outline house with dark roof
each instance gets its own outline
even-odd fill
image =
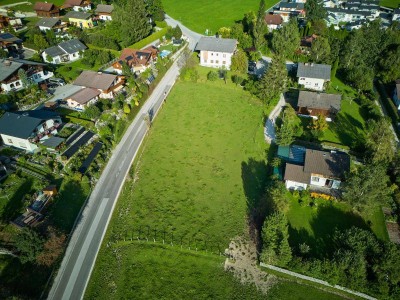
[[[42,57],[45,62],[57,64],[61,63],[66,62],[74,61],[82,57],[83,52],[88,48],[84,44],[77,39],[73,39],[63,42],[59,43],[57,46],[53,46],[44,50],[42,54]]]
[[[283,22],[288,22],[290,18],[291,17],[304,18],[306,13],[305,8],[305,3],[303,2],[288,2],[282,1],[279,3],[279,7],[276,7],[278,8],[274,10],[274,15],[279,15],[283,18]]]
[[[99,89],[89,88],[83,88],[78,91],[72,95],[64,99],[67,103],[68,107],[75,110],[82,111],[86,109],[89,105],[95,104],[98,100],[101,93]]]
[[[46,65],[42,63],[35,62],[27,60],[17,59],[13,59],[0,59],[0,92],[8,92],[14,90],[18,90],[24,88],[23,83],[18,73],[20,69],[24,70],[29,80],[36,83],[39,83],[53,76],[53,73],[44,69]]]
[[[89,88],[96,89],[100,91],[99,98],[113,98],[116,92],[120,91],[124,85],[124,76],[115,75],[92,71],[83,71],[74,82],[73,84],[79,86]]]
[[[337,94],[331,94],[315,92],[307,91],[300,91],[297,104],[297,112],[299,115],[310,116],[316,118],[320,115],[324,116],[327,121],[332,121],[335,115],[340,111],[341,107],[341,95]]]
[[[200,55],[200,65],[202,66],[218,68],[225,68],[229,70],[231,65],[231,59],[235,52],[237,48],[237,39],[230,39],[210,37],[201,37],[195,48],[195,51],[199,51]]]
[[[400,111],[400,79],[399,79],[395,81],[395,87],[393,93],[393,100],[398,110]]]
[[[139,50],[128,48],[123,49],[119,58],[116,62],[112,65],[114,69],[118,74],[122,74],[123,63],[126,63],[129,67],[133,73],[142,73],[156,61],[158,52],[157,48],[153,46],[150,46],[144,49]]]
[[[63,6],[64,9],[71,9],[75,11],[87,11],[91,10],[91,1],[89,0],[66,0]]]
[[[99,19],[103,21],[111,21],[112,19],[113,6],[111,5],[98,4],[96,8],[95,12]]]
[[[52,30],[57,26],[61,25],[61,20],[58,18],[41,18],[36,24],[37,27],[42,31]]]
[[[25,150],[28,152],[32,152],[38,148],[38,144],[43,142],[51,136],[57,133],[57,129],[62,124],[60,116],[56,113],[44,110],[32,110],[28,111],[6,112],[0,119],[0,135],[4,144],[10,146]]]
[[[298,83],[308,89],[319,91],[324,91],[324,86],[326,82],[330,81],[331,77],[331,66],[323,64],[305,63],[299,63],[298,66],[297,75],[298,79]]]
[[[304,163],[299,164],[288,162],[286,163],[285,168],[284,180],[287,189],[294,190],[304,190],[308,187],[318,189],[323,188],[328,189],[339,189],[342,181],[345,175],[350,169],[350,158],[348,154],[335,151],[325,151],[306,149],[304,159]]]
[[[283,22],[283,19],[281,15],[267,14],[266,14],[264,18],[264,20],[270,32],[273,30],[278,29],[280,28]]]
[[[2,48],[7,50],[8,52],[12,52],[14,48],[15,49],[21,49],[23,46],[23,40],[10,33],[6,32],[3,33],[0,33],[0,49]]]
[[[70,11],[63,17],[68,18],[69,23],[74,26],[81,28],[81,29],[86,28],[91,28],[94,26],[91,14],[86,12],[78,11]]]
[[[55,5],[51,3],[45,2],[36,2],[33,9],[36,11],[38,17],[59,17],[60,13],[60,12],[59,8]]]

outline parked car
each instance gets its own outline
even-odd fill
[[[64,80],[60,78],[52,77],[48,79],[49,83],[51,83],[55,84],[59,86],[64,86],[66,84]]]

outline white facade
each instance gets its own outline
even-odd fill
[[[24,87],[21,80],[17,79],[14,81],[6,83],[2,82],[1,85],[1,89],[6,92],[8,92],[14,90],[19,90],[23,88]],[[51,77],[53,77],[53,72],[46,72],[46,75],[44,71],[40,71],[33,74],[28,78],[35,83],[39,83]]]
[[[200,65],[203,66],[207,67],[220,68],[224,67],[225,69],[229,70],[231,65],[231,59],[234,53],[206,51],[202,50],[200,52]]]
[[[325,80],[323,79],[309,78],[303,77],[299,77],[298,82],[299,84],[304,86],[305,88],[317,91],[322,91],[324,90],[324,86]]]
[[[74,6],[71,8],[75,11],[83,11],[87,12],[91,10],[91,4],[89,4],[85,6]]]
[[[289,180],[286,180],[285,183],[286,188],[290,190],[306,190],[308,185],[304,183],[297,182]]]
[[[53,60],[51,61],[48,60],[49,56],[46,52],[43,52],[42,55],[43,60],[48,63],[59,64],[65,62],[70,62],[75,61],[81,58],[80,52],[83,53],[84,51],[85,50],[81,50],[81,51],[70,54],[66,53],[66,54],[53,57]]]
[[[5,145],[11,146],[28,151],[28,152],[32,152],[39,147],[35,144],[31,143],[26,139],[23,139],[6,135],[2,134],[1,135],[2,139]]]
[[[112,16],[108,14],[99,14],[99,18],[104,21],[110,21],[112,20]]]
[[[96,97],[92,99],[86,103],[82,104],[78,103],[78,102],[71,99],[67,99],[67,104],[69,108],[74,109],[79,111],[83,111],[84,110],[89,106],[96,103],[98,101],[98,97],[96,95]]]

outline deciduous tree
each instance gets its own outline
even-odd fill
[[[276,143],[279,145],[286,146],[291,144],[295,139],[295,137],[301,135],[302,131],[301,123],[294,110],[289,104],[284,109],[282,113],[282,122],[280,126],[276,128]]]
[[[30,229],[24,229],[16,236],[15,241],[15,245],[19,253],[19,258],[22,264],[29,262],[35,262],[40,252],[42,251],[44,242],[43,238],[39,236],[36,232]]]
[[[321,63],[328,64],[330,63],[331,54],[331,50],[329,42],[327,38],[321,37],[319,37],[312,43],[310,55],[312,60],[317,63]]]
[[[287,79],[287,71],[284,59],[283,60],[282,56],[274,55],[271,62],[263,76],[259,84],[259,88],[258,95],[260,99],[267,103],[277,98],[283,92],[286,87]]]
[[[389,121],[383,118],[377,121],[369,120],[367,135],[366,136],[366,145],[368,149],[367,153],[372,163],[377,164],[386,164],[390,163],[393,159],[395,155],[395,147],[394,134],[389,126],[391,126]]]
[[[239,49],[238,49],[234,55],[232,56],[231,63],[231,70],[233,71],[237,71],[241,73],[247,73],[248,65],[248,59],[246,54],[243,50]]]
[[[282,28],[273,32],[272,43],[272,48],[275,53],[286,58],[292,57],[297,49],[299,48],[300,44],[300,34],[298,29],[297,20],[298,19],[292,18],[289,22],[285,24]]]
[[[306,5],[305,3],[306,16],[308,20],[312,22],[317,20],[321,20],[325,18],[327,14],[326,10],[323,6],[323,1],[319,0],[307,0]]]

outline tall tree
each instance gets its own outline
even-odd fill
[[[119,35],[123,46],[126,47],[148,36],[151,31],[151,27],[147,11],[144,2],[139,0],[120,0],[115,3],[114,15],[113,22],[116,28],[119,28]]]
[[[286,58],[291,58],[295,52],[299,48],[300,42],[300,34],[298,29],[297,20],[296,18],[291,18],[289,22],[285,24],[282,28],[273,32],[272,41],[272,48],[275,53]]]
[[[312,120],[309,126],[308,126],[311,131],[312,136],[317,140],[323,135],[324,131],[328,129],[328,124],[324,115],[318,115],[317,119],[312,119]]]
[[[287,80],[287,71],[284,59],[280,56],[274,54],[272,61],[268,67],[261,80],[259,84],[259,88],[258,95],[260,99],[267,103],[277,98],[284,90],[286,86]]]
[[[388,187],[389,179],[388,174],[387,176],[385,166],[368,164],[364,167],[359,167],[357,172],[351,172],[344,183],[343,194],[344,200],[350,203],[355,208],[360,211],[379,205],[386,204],[390,197],[392,190]]]
[[[232,71],[237,71],[241,73],[247,73],[248,65],[248,59],[246,54],[243,50],[239,49],[238,50],[232,57],[231,68]]]
[[[294,141],[296,136],[300,136],[302,133],[302,129],[301,122],[297,116],[297,115],[293,108],[289,105],[286,105],[282,113],[282,122],[280,126],[276,128],[276,144],[284,146],[290,145]]]
[[[390,127],[391,125],[389,121],[383,118],[377,121],[371,120],[369,123],[368,129],[366,137],[366,143],[368,154],[370,158],[372,163],[377,164],[388,164],[394,159],[396,146],[395,148],[394,134]]]
[[[45,38],[44,38],[42,34],[35,34],[33,37],[33,42],[37,48],[38,48],[40,52],[50,46],[49,45]]]
[[[289,245],[288,238],[289,237],[288,230],[288,223],[286,218],[284,214],[280,213],[274,213],[266,219],[263,225],[262,230],[262,236],[263,244],[261,256],[261,260],[265,263],[270,264],[277,264],[281,266],[285,266],[289,263],[292,258],[292,254],[291,249]]]
[[[327,38],[321,37],[319,37],[312,43],[310,55],[312,60],[317,63],[322,63],[329,64],[330,62],[331,54],[331,50],[329,42]]]
[[[21,263],[34,262],[36,261],[37,257],[42,250],[44,242],[42,238],[34,231],[30,229],[24,229],[15,237],[15,245],[19,252],[19,258]]]
[[[261,46],[265,44],[266,40],[265,39],[265,35],[268,31],[268,29],[264,20],[266,8],[265,7],[265,0],[260,0],[259,8],[255,25],[253,31],[254,45],[256,49],[260,49]]]
[[[145,1],[147,10],[153,22],[158,21],[163,21],[165,17],[164,9],[161,0],[147,0]]]
[[[326,17],[327,13],[326,9],[323,6],[323,1],[321,0],[307,0],[306,5],[305,3],[306,16],[309,21],[314,22],[314,21],[323,19]]]
[[[399,43],[394,45],[390,45],[384,52],[379,61],[379,67],[380,71],[379,74],[382,79],[386,84],[400,78],[400,68],[397,66],[400,66],[400,47]]]

